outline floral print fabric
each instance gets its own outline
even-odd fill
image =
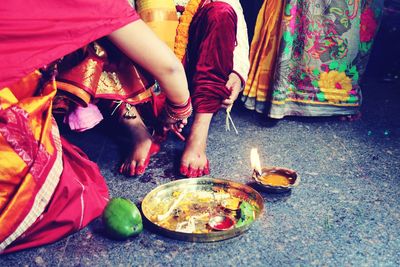
[[[270,97],[272,103],[269,112],[269,116],[275,118],[281,118],[288,115],[314,116],[348,115],[358,113],[362,98],[359,82],[366,67],[373,40],[377,30],[383,7],[383,0],[287,0],[282,21],[282,37],[275,75]]]

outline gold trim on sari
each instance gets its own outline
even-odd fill
[[[26,231],[40,216],[49,202],[58,183],[63,169],[61,144],[57,126],[51,114],[52,100],[56,92],[55,81],[48,83],[42,88],[38,88],[41,76],[38,72],[34,72],[12,86],[0,89],[0,151],[8,156],[0,158],[0,252]],[[7,116],[7,121],[1,120],[3,116]],[[37,91],[41,93],[38,96]]]

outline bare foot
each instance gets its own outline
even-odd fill
[[[209,174],[209,164],[206,155],[206,148],[208,133],[209,128],[213,114],[211,113],[196,113],[193,124],[191,128],[189,136],[186,142],[185,148],[182,156],[180,169],[180,173],[187,177],[198,177]]]
[[[153,143],[152,138],[147,128],[134,107],[132,107],[136,118],[125,118],[122,116],[120,120],[125,127],[128,131],[131,148],[131,150],[128,156],[122,164],[119,170],[120,173],[130,176],[139,175],[144,173],[146,168],[149,164],[150,156],[156,154],[159,150],[159,144]]]

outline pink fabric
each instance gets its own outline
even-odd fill
[[[189,82],[192,93],[192,101],[195,112],[206,113],[214,113],[218,111],[221,105],[221,101],[229,97],[231,92],[225,85],[228,80],[228,76],[233,70],[233,53],[236,42],[236,33],[237,17],[235,12],[229,4],[221,2],[212,2],[201,8],[196,14],[191,24],[189,34],[187,72]]]
[[[61,57],[101,37],[109,34],[119,28],[139,18],[138,14],[129,4],[127,0],[70,0],[66,1],[46,0],[11,0],[2,2],[0,6],[0,16],[1,20],[0,27],[0,88],[11,84],[32,71]]]
[[[45,211],[38,219],[22,236],[12,243],[3,253],[9,253],[54,242],[67,235],[82,229],[94,219],[101,215],[109,197],[108,190],[104,179],[101,174],[99,169],[95,163],[89,160],[81,150],[62,138],[63,158],[63,172],[58,185],[51,201]]]
[[[104,119],[100,111],[96,105],[89,103],[87,107],[75,106],[77,107],[64,118],[64,123],[68,124],[72,130],[80,132],[90,129],[94,127]]]

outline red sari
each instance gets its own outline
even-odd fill
[[[2,3],[0,7],[0,47],[1,62],[0,69],[0,88],[11,84],[35,70],[74,51],[99,38],[109,34],[119,28],[140,18],[136,12],[129,4],[127,0],[72,0],[64,1],[42,0],[13,0]]]
[[[6,253],[50,243],[84,227],[92,220],[100,215],[108,199],[108,190],[104,180],[96,164],[90,161],[80,150],[61,138],[51,113],[53,100],[57,89],[54,80],[45,79],[36,69],[53,61],[139,18],[126,0],[101,1],[89,0],[52,1],[48,0],[15,0],[4,2],[0,8],[0,17],[4,18],[0,24],[0,53],[1,57],[0,78],[0,161],[0,253]]]

